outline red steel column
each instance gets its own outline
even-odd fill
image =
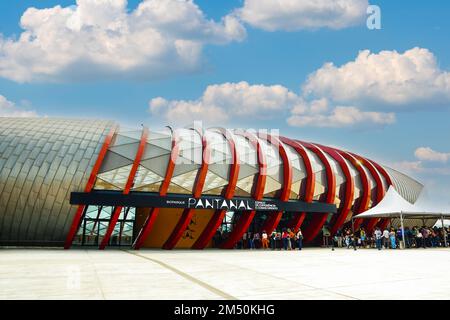
[[[321,149],[328,153],[333,159],[337,161],[341,168],[346,178],[345,195],[344,203],[342,204],[340,209],[336,215],[330,220],[332,225],[330,231],[331,235],[334,235],[336,232],[343,224],[347,218],[353,204],[355,184],[348,165],[345,161],[341,154],[336,151],[336,150],[326,146],[319,145]]]
[[[279,199],[284,202],[289,200],[291,190],[292,182],[292,166],[286,151],[284,147],[279,139],[273,136],[264,134],[259,134],[259,137],[266,139],[269,143],[274,144],[279,147],[279,153],[281,158],[283,162],[283,183],[282,190]],[[276,212],[270,213],[268,217],[261,228],[261,232],[266,231],[269,235],[276,228],[280,221],[282,217],[283,211]]]
[[[327,188],[326,203],[330,204],[334,204],[336,191],[336,182],[335,175],[328,160],[322,150],[316,146],[312,144],[304,142],[297,141],[305,147],[309,149],[317,155],[324,165],[326,170],[327,178]],[[303,230],[304,238],[304,242],[310,242],[316,238],[327,219],[328,215],[327,213],[315,213],[309,225]]]
[[[377,184],[377,194],[375,204],[372,205],[372,207],[379,203],[383,198],[385,193],[380,175],[373,164],[363,157],[360,156],[353,153],[349,153],[352,155],[356,157],[369,171],[375,180]],[[370,233],[372,232],[374,227],[377,223],[380,220],[377,218],[370,218],[365,225],[366,231],[366,232]]]
[[[84,191],[85,192],[90,192],[93,188],[95,184],[97,174],[106,155],[108,149],[112,141],[114,135],[119,126],[114,125],[106,137],[96,161],[92,170]],[[78,230],[81,221],[83,217],[83,213],[86,205],[79,205],[75,215],[70,229],[65,242],[64,249],[69,249]]]
[[[232,158],[232,162],[230,170],[229,178],[229,182],[225,192],[224,199],[232,199],[234,195],[235,190],[238,179],[240,166],[239,163],[239,157],[237,153],[235,140],[234,139],[232,133],[227,130],[222,128],[218,128],[217,130],[224,135],[228,142],[230,147]],[[192,247],[194,249],[204,249],[208,244],[214,236],[216,231],[219,227],[223,220],[227,210],[216,210],[212,217],[203,231]]]
[[[375,162],[371,160],[367,159],[370,163],[372,163],[385,178],[387,182],[387,185],[383,196],[383,198],[386,192],[389,187],[389,186],[393,186],[393,184],[392,180],[390,176],[387,172],[382,166]],[[390,219],[386,218],[382,218],[379,223],[379,226],[381,230],[384,230],[387,226],[389,223]]]
[[[139,146],[132,166],[124,189],[122,194],[129,194],[134,182],[135,176],[137,171],[143,154],[145,150],[148,134],[148,129],[144,127],[142,134]],[[110,222],[109,223],[108,228],[100,245],[98,249],[103,250],[107,246],[116,224],[120,216],[121,211],[123,207],[119,206],[114,209],[114,210],[111,216]]]
[[[176,131],[172,135],[172,148],[171,153],[166,171],[165,177],[160,187],[159,194],[162,197],[166,196],[175,167],[177,159],[179,155],[179,146],[177,143]],[[159,214],[160,208],[151,208],[149,215],[144,223],[135,240],[132,247],[136,250],[140,249],[149,235]]]
[[[363,193],[362,198],[357,209],[355,210],[354,215],[364,212],[368,210],[371,196],[371,183],[368,177],[366,172],[363,167],[361,162],[359,161],[353,156],[345,151],[337,150],[341,155],[353,164],[353,165],[358,171],[360,175],[363,189]],[[354,224],[354,228],[357,230],[362,222],[362,219],[355,219]]]
[[[256,136],[248,132],[245,132],[241,134],[250,140],[250,141],[257,150],[257,154],[259,169],[258,179],[254,191],[253,198],[256,200],[261,200],[263,196],[264,192],[265,185],[266,179],[266,171],[267,167],[265,157],[259,142]],[[244,212],[243,214],[237,222],[229,236],[221,246],[221,248],[226,249],[232,249],[247,230],[251,223],[257,211],[253,210]]]
[[[297,142],[292,140],[285,137],[280,137],[281,141],[295,149],[295,150],[302,158],[305,166],[306,172],[306,182],[305,193],[306,194],[302,195],[302,188],[301,185],[298,194],[300,199],[308,203],[312,202],[314,196],[315,184],[315,174],[313,168],[312,163],[305,148]],[[303,213],[296,213],[292,219],[292,220],[288,222],[288,226],[292,229],[294,229],[296,233],[306,217],[306,213],[302,212]]]
[[[198,198],[201,196],[205,181],[208,170],[208,166],[210,159],[210,150],[208,146],[207,140],[204,134],[199,133],[202,137],[202,145],[203,149],[202,156],[202,164],[200,169],[197,175],[194,185],[193,197]],[[190,222],[195,211],[195,209],[184,209],[181,217],[171,234],[164,244],[162,249],[170,250],[174,248],[182,236],[187,227]]]

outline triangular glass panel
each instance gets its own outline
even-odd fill
[[[166,155],[171,153],[171,151],[169,150],[164,149],[154,145],[146,143],[146,147],[142,157],[142,160],[144,160],[156,157],[163,155]]]
[[[132,131],[120,132],[120,135],[130,138],[135,139],[138,141],[140,141],[142,137],[142,130],[134,130],[136,131]]]
[[[169,193],[180,194],[192,194],[192,190],[190,188],[189,190],[182,187],[174,183],[170,183],[169,187],[167,192]]]
[[[251,193],[255,182],[255,177],[256,176],[252,175],[245,178],[241,179],[238,180],[237,185],[240,188],[245,191],[249,193]]]
[[[171,134],[169,131],[165,132],[159,131],[149,131],[148,140],[153,142],[154,140],[163,139],[169,138],[169,141],[171,138]]]
[[[141,161],[141,165],[146,168],[152,171],[162,177],[165,177],[167,169],[170,160],[171,154],[166,154],[168,155],[165,155],[149,159]]]
[[[139,168],[136,175],[134,184],[134,188],[137,188],[141,186],[150,184],[161,181],[164,179],[162,177],[145,168],[146,167],[139,166]]]
[[[294,167],[292,167],[292,182],[294,183],[303,179],[306,177],[306,172],[300,170]]]
[[[228,181],[215,174],[208,170],[205,180],[204,187],[203,191],[204,190],[205,191],[217,188],[223,186],[228,185]]]
[[[133,161],[114,152],[108,151],[102,163],[101,170],[100,168],[99,173],[101,173],[119,168],[120,167],[126,166],[133,163]]]
[[[139,145],[139,143],[133,143],[129,144],[118,146],[111,147],[110,150],[116,153],[133,161],[134,161]]]
[[[292,184],[291,187],[291,193],[295,193],[297,199],[300,193],[300,189],[302,184],[302,181],[298,181],[298,182]]]
[[[249,176],[253,176],[259,173],[259,169],[254,167],[247,164],[243,164],[241,163],[239,170],[239,177],[238,179],[240,180]]]
[[[121,190],[120,188],[98,177],[97,178],[94,187],[95,190]]]
[[[137,188],[134,188],[133,191],[150,192],[159,192],[162,182],[158,182],[151,184],[142,186]]]
[[[171,179],[171,183],[178,184],[176,185],[180,186],[185,189],[189,190],[193,190],[193,187],[196,181],[196,178],[198,173],[197,169],[178,176],[174,177]]]
[[[264,189],[264,193],[265,195],[274,191],[277,191],[281,189],[281,183],[268,176],[266,178],[266,183]]]
[[[194,171],[196,172],[200,167],[199,165],[195,164],[177,164],[175,167],[173,174],[173,177],[175,177],[183,174],[187,172]]]
[[[239,197],[250,197],[251,195],[251,193],[244,190],[238,187],[236,187],[234,194],[234,196]]]
[[[179,156],[190,161],[192,163],[194,163],[201,164],[203,159],[203,148],[201,147],[197,147],[193,148],[189,148],[181,150],[179,150]]]
[[[120,135],[122,134],[117,134],[115,137],[114,146],[116,146],[133,143],[139,142],[139,140],[137,139],[132,138],[124,136]]]
[[[226,190],[227,186],[222,186],[224,187],[219,187],[214,189],[206,190],[202,193],[205,195],[212,195],[223,196]]]
[[[170,137],[168,138],[158,139],[150,140],[149,143],[156,146],[166,150],[171,151],[172,149],[172,141]]]
[[[222,164],[212,164],[208,166],[208,170],[219,176],[224,179],[227,180],[229,179],[230,170],[231,170],[230,165]]]

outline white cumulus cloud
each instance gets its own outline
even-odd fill
[[[151,79],[176,73],[189,72],[198,68],[201,64],[202,49],[205,44],[223,44],[233,41],[242,41],[246,35],[245,29],[234,15],[226,16],[219,22],[207,19],[198,6],[191,0],[142,0],[134,11],[127,11],[127,0],[77,0],[76,5],[65,7],[57,6],[45,9],[28,8],[19,21],[23,31],[17,39],[0,36],[0,76],[17,82],[46,81],[62,81],[101,77],[128,76],[134,78]]]
[[[271,31],[283,30],[284,31],[295,31],[305,29],[314,29],[321,28],[340,29],[360,24],[365,20],[366,12],[368,5],[368,0],[262,0],[245,0],[243,7],[237,10],[237,15],[244,21],[250,25],[264,30]]]
[[[225,123],[230,120],[241,119],[251,120],[258,119],[283,119],[291,113],[288,123],[293,126],[340,127],[356,126],[361,124],[378,126],[395,123],[395,115],[390,113],[364,112],[355,107],[330,107],[328,101],[324,99],[307,102],[299,95],[280,85],[252,85],[243,81],[238,83],[227,83],[211,85],[206,88],[201,97],[195,100],[167,100],[162,97],[153,98],[149,103],[149,110],[152,115],[159,116],[170,122],[186,124],[196,120],[202,120],[210,124],[216,124]]]
[[[445,153],[436,151],[429,147],[420,147],[415,150],[415,157],[420,160],[424,161],[439,162],[445,163],[449,161],[450,159],[450,153]]]
[[[356,59],[341,66],[335,66],[331,61],[309,75],[302,87],[302,98],[304,102],[291,110],[291,115],[288,119],[288,123],[293,126],[340,127],[345,127],[359,125],[368,125],[381,126],[396,123],[396,111],[407,110],[420,106],[433,107],[449,106],[450,100],[450,72],[440,69],[434,54],[427,49],[419,48],[414,48],[401,53],[394,51],[382,51],[378,53],[372,53],[367,50],[361,51]]]
[[[382,51],[378,53],[372,53],[368,50],[361,51],[355,60],[338,67],[332,63],[328,63],[310,75],[303,87],[305,95],[328,98],[336,103],[366,105],[370,106],[378,104],[397,108],[408,107],[412,104],[424,103],[431,104],[439,104],[450,102],[450,72],[440,69],[433,53],[426,49],[416,47],[401,53],[394,51]]]
[[[201,120],[211,123],[220,123],[225,122],[234,117],[250,117],[247,119],[262,119],[277,116],[295,105],[299,99],[297,95],[281,85],[274,85],[270,86],[262,85],[251,85],[244,81],[237,83],[227,83],[212,85],[207,87],[200,98],[195,100],[167,100],[161,97],[152,99],[149,104],[150,112],[154,115],[159,115],[170,121],[181,123],[188,123],[195,120]]]
[[[362,111],[356,107],[352,106],[336,106],[329,110],[328,107],[328,102],[325,98],[320,100],[315,100],[310,103],[305,102],[302,106],[291,109],[291,115],[287,121],[289,125],[299,127],[327,127],[332,128],[364,126],[382,126],[395,123],[396,117],[394,113],[375,112],[367,111]]]
[[[36,112],[31,110],[27,110],[24,108],[17,106],[15,103],[8,100],[2,95],[0,95],[0,117],[35,117],[37,116]]]

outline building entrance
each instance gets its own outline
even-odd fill
[[[98,206],[87,206],[85,210],[85,214],[73,243],[74,245],[83,246],[99,246],[103,239],[109,224],[114,207]],[[134,239],[135,209],[134,207],[126,207],[122,209],[119,219],[116,224],[113,232],[109,241],[109,246],[124,247],[131,247]]]

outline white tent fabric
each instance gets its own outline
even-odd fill
[[[355,216],[354,218],[374,218],[381,217],[388,218],[399,217],[400,214],[402,214],[404,218],[413,217],[432,217],[439,218],[443,216],[449,216],[449,210],[446,212],[439,211],[435,211],[432,209],[423,208],[418,205],[414,205],[405,200],[395,189],[392,185],[388,190],[384,198],[374,207],[360,214]]]
[[[440,210],[436,210],[426,207],[423,208],[416,204],[412,204],[407,201],[396,191],[394,187],[390,186],[384,198],[374,207],[352,218],[352,220],[356,218],[399,218],[401,226],[403,248],[405,248],[404,225],[404,220],[408,218],[430,218],[441,219],[443,226],[443,216],[450,216],[449,211],[443,212]],[[447,248],[447,237],[444,230],[444,244]]]

